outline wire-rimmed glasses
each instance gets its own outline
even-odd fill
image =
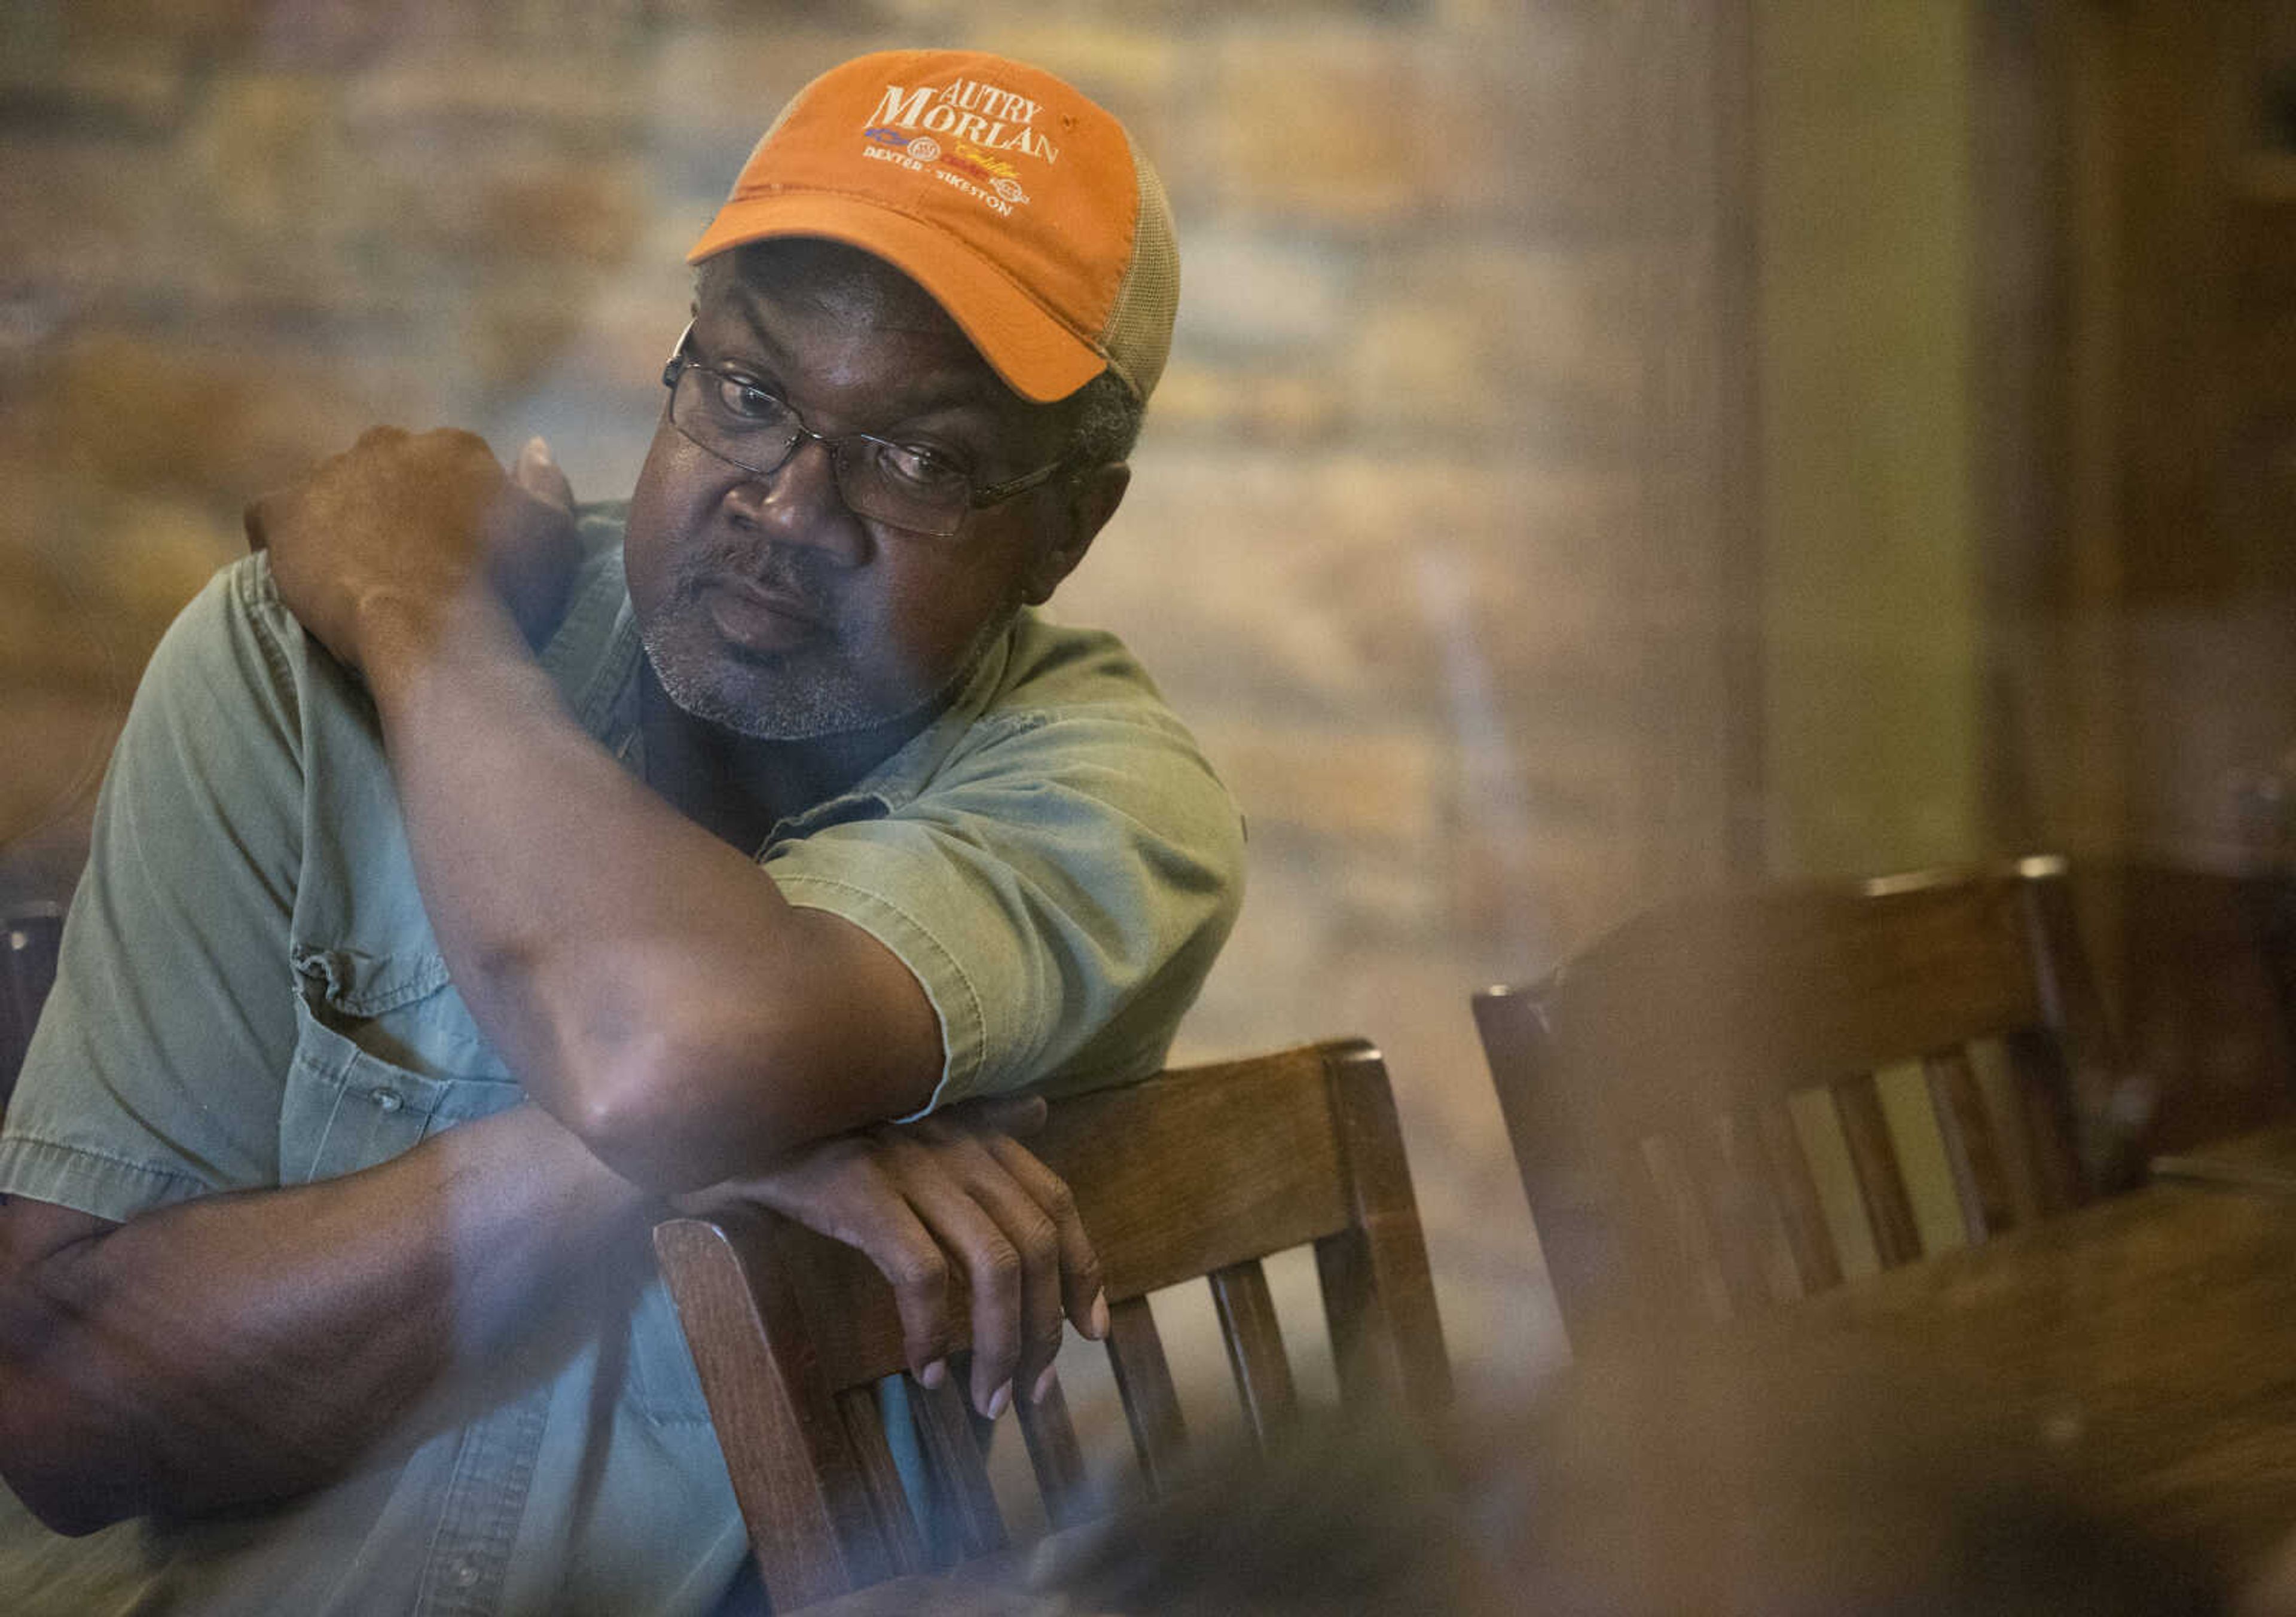
[[[685,437],[711,454],[761,478],[775,475],[807,438],[821,442],[829,453],[841,498],[857,516],[891,527],[939,537],[955,536],[973,510],[995,507],[1048,481],[1070,467],[1066,456],[1017,478],[977,487],[962,468],[939,450],[862,433],[827,436],[813,431],[785,400],[740,372],[704,363],[689,354],[690,323],[661,374],[671,393],[670,421]]]

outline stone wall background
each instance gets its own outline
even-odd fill
[[[358,6],[322,0],[15,0],[0,23],[0,899],[58,891],[78,864],[94,780],[137,670],[176,608],[240,546],[240,506],[377,421],[474,426],[504,452],[543,432],[586,497],[625,489],[660,402],[656,372],[684,317],[684,253],[772,110],[814,72],[860,49],[914,42],[981,45],[1045,62],[1126,117],[1161,167],[1180,217],[1186,292],[1174,359],[1152,411],[1130,500],[1059,606],[1126,633],[1195,725],[1249,811],[1253,865],[1246,919],[1185,1036],[1189,1057],[1357,1032],[1384,1045],[1395,1074],[1454,1352],[1472,1377],[1513,1378],[1553,1363],[1561,1340],[1466,1009],[1474,986],[1532,975],[1649,894],[1719,870],[1727,828],[1718,703],[1729,612],[1702,471],[1722,453],[1703,425],[1722,371],[1713,314],[1718,197],[1702,8],[1653,0],[1343,0],[734,4],[733,0],[553,0]]]

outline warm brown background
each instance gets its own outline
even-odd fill
[[[1187,284],[1178,339],[1124,511],[1060,604],[1130,637],[1222,765],[1250,815],[1254,882],[1244,923],[1186,1035],[1192,1055],[1361,1032],[1390,1051],[1456,1356],[1491,1376],[1551,1363],[1559,1338],[1465,1011],[1472,987],[1533,973],[1644,902],[1732,875],[1888,869],[2050,845],[2092,862],[2095,933],[2143,1056],[2163,1079],[2239,1089],[2282,1058],[2254,968],[2159,969],[2238,933],[2199,871],[2238,869],[2273,835],[2269,772],[2296,733],[2287,506],[2296,325],[2296,25],[2263,0],[1356,0],[733,4],[732,0],[556,0],[356,6],[314,0],[19,1],[0,25],[0,899],[62,892],[78,866],[93,785],[135,674],[175,608],[238,546],[240,504],[379,420],[548,436],[586,496],[624,491],[660,399],[655,376],[685,306],[681,255],[773,109],[814,71],[859,49],[910,42],[986,45],[1068,73],[1134,124],[1176,199]]]

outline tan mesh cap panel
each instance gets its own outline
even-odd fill
[[[1177,237],[1166,194],[1159,175],[1135,142],[1130,143],[1139,195],[1132,254],[1100,343],[1111,368],[1143,401],[1152,392],[1167,363],[1179,293],[1180,273]]]

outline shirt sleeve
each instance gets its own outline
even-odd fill
[[[172,625],[145,671],[98,796],[89,863],[67,916],[56,979],[0,1131],[0,1190],[117,1220],[209,1191],[277,1182],[280,1098],[294,1041],[292,981],[286,942],[303,834],[299,707],[292,672],[301,634],[272,591],[267,567],[252,559],[219,573]]]
[[[995,722],[908,804],[881,818],[841,821],[768,851],[765,865],[791,902],[833,911],[867,930],[906,964],[928,993],[940,1022],[946,1060],[930,1109],[968,1097],[1027,1089],[1061,1094],[1154,1072],[1231,927],[1242,896],[1242,831],[1236,808],[1182,727],[1167,714],[1113,706]]]

